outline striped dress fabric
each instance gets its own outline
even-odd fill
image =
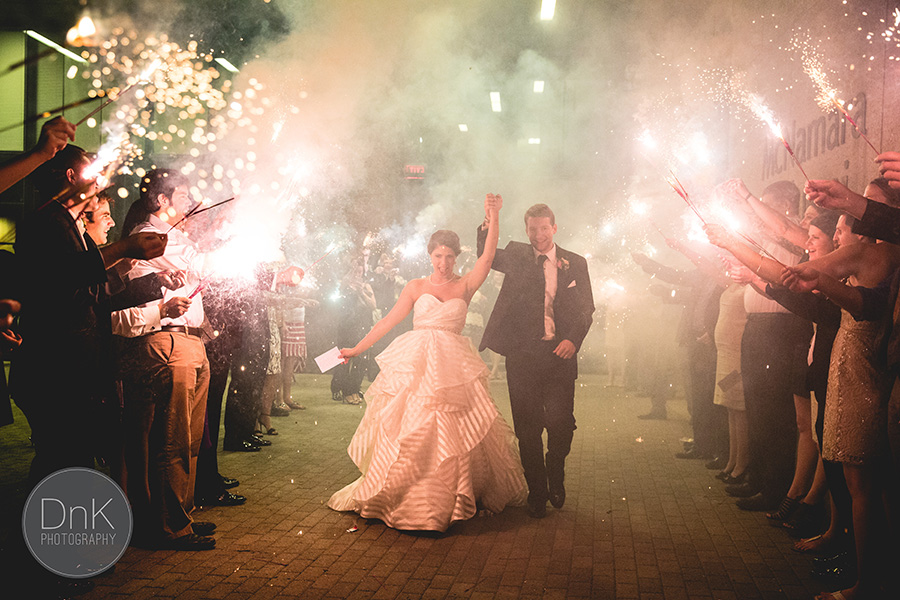
[[[377,358],[381,371],[366,393],[367,408],[347,451],[361,473],[361,477],[332,496],[327,505],[338,511],[355,511],[365,518],[378,518],[395,529],[445,531],[453,522],[472,518],[481,507],[497,514],[509,505],[522,505],[528,495],[514,434],[499,413],[488,391],[488,370],[468,338],[459,335],[466,320],[467,303],[458,297],[444,302],[426,293],[414,303],[414,329],[398,337]]]
[[[305,327],[305,307],[300,307],[294,309],[285,311],[285,315],[282,333],[281,334],[281,348],[284,356],[293,357],[301,357],[305,358],[307,353]]]

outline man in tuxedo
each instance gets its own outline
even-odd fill
[[[546,204],[536,204],[525,212],[525,227],[530,243],[511,242],[503,249],[497,251],[491,268],[506,274],[499,295],[484,332],[480,349],[488,348],[506,357],[507,378],[513,419],[526,480],[529,488],[528,510],[530,517],[539,518],[545,517],[547,499],[556,508],[561,508],[565,502],[564,467],[576,427],[574,415],[574,383],[577,376],[577,353],[591,325],[594,306],[587,264],[583,257],[558,247],[552,239],[557,230],[553,212]],[[482,254],[487,234],[488,217],[478,230],[478,254]],[[541,434],[546,427],[548,436],[546,462]]]

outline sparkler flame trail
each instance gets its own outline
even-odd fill
[[[810,180],[791,147],[783,135],[781,127],[775,120],[774,115],[771,110],[764,103],[760,96],[748,93],[743,96],[745,104],[755,116],[768,125],[773,135],[780,140],[802,173],[808,183]]]
[[[817,49],[807,37],[799,34],[793,37],[791,41],[793,47],[799,51],[804,71],[811,79],[817,90],[816,102],[822,110],[829,112],[836,107],[848,122],[852,125],[873,151],[877,154],[882,154],[873,144],[850,115],[843,102],[838,99],[838,90],[829,82],[829,74]],[[900,18],[900,9],[895,9],[895,28]]]

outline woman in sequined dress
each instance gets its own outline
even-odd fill
[[[878,340],[885,323],[876,321],[858,321],[843,308],[840,328],[834,342],[829,373],[822,451],[823,459],[841,463],[852,499],[854,534],[857,558],[857,584],[839,593],[846,599],[877,597],[877,544],[874,539],[878,531],[876,523],[880,516],[881,490],[880,472],[889,456],[887,433],[887,407],[892,381],[878,357]],[[852,286],[875,287],[900,267],[900,247],[885,243],[875,243],[874,239],[851,233],[853,218],[842,214],[835,234],[836,252],[789,269],[784,281],[795,291],[819,290],[844,307],[834,292],[844,289],[839,282],[843,281]],[[825,594],[824,599],[837,597]]]

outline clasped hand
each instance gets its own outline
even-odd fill
[[[501,194],[496,194],[486,193],[485,205],[484,203],[486,217],[490,218],[491,215],[499,212],[503,203]]]
[[[819,271],[804,264],[784,268],[781,275],[781,281],[782,285],[795,292],[809,292],[818,288],[820,275]]]

